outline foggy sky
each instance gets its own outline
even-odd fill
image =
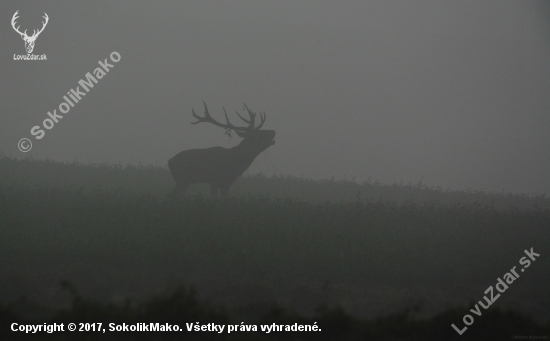
[[[37,2],[2,1],[0,5],[1,62],[0,151],[7,156],[97,163],[166,165],[167,160],[182,150],[215,146],[232,147],[241,141],[235,135],[230,141],[221,128],[206,124],[192,125],[191,108],[202,114],[202,101],[206,100],[212,115],[222,120],[224,106],[231,115],[245,103],[253,110],[267,113],[265,128],[277,131],[276,143],[256,159],[249,171],[321,178],[373,179],[385,183],[410,182],[455,189],[477,189],[531,193],[550,193],[550,43],[549,6],[542,1],[334,1],[330,0],[292,1],[199,1],[65,1]],[[121,61],[39,141],[30,134],[31,127],[38,125],[63,101],[63,96],[113,51],[120,52]],[[23,39],[11,28],[11,17],[19,9],[18,24],[28,32],[40,27],[44,11],[51,19],[37,40],[33,54],[47,54],[48,61],[13,61],[13,54],[25,54]],[[28,153],[19,152],[16,142],[25,137],[31,139],[34,148]]]

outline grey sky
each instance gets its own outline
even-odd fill
[[[405,181],[455,189],[466,188],[534,193],[550,192],[550,30],[548,5],[541,1],[281,1],[200,1],[74,1],[36,2],[2,1],[0,22],[2,46],[0,106],[0,151],[6,155],[65,161],[166,164],[168,159],[183,149],[236,145],[241,140],[235,136],[229,142],[222,129],[205,124],[191,125],[191,107],[202,113],[202,100],[206,101],[212,114],[222,119],[222,105],[232,114],[246,102],[252,110],[267,112],[266,129],[277,130],[276,143],[256,159],[249,171],[321,178],[373,179],[386,183]],[[48,117],[47,112],[57,108],[65,95],[88,72],[92,72],[113,51],[118,51],[123,59],[40,141],[31,136],[30,129]],[[18,23],[29,31],[40,26],[44,11],[51,19],[37,40],[34,54],[47,54],[48,61],[13,61],[13,54],[25,54],[24,42],[9,24],[16,9],[21,13]],[[25,136],[33,141],[33,150],[25,155],[17,149],[17,141]]]

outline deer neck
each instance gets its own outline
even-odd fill
[[[244,139],[243,139],[240,144],[232,148],[231,149],[236,160],[240,163],[247,168],[262,151],[264,151],[252,145],[246,143]]]

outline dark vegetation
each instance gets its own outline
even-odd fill
[[[12,306],[0,307],[0,339],[5,340],[155,340],[348,340],[495,340],[513,339],[517,336],[547,336],[550,331],[550,325],[541,326],[532,320],[512,311],[507,311],[497,308],[488,311],[480,319],[461,336],[449,327],[470,311],[466,308],[449,309],[429,319],[418,319],[410,309],[371,319],[361,319],[351,316],[338,307],[330,309],[322,306],[318,307],[314,316],[305,317],[276,305],[250,323],[257,326],[258,332],[236,331],[228,334],[226,327],[224,333],[187,331],[186,327],[182,321],[202,321],[206,323],[241,325],[239,320],[233,319],[225,309],[213,306],[199,300],[193,288],[180,287],[172,294],[165,297],[159,297],[137,305],[127,301],[124,305],[102,304],[85,300],[73,289],[70,308],[56,312],[54,316],[46,319],[23,319],[12,311]],[[184,331],[174,332],[118,332],[114,331],[103,333],[95,331],[67,332],[68,324],[76,321],[91,321],[103,323],[101,327],[107,330],[112,322],[118,325],[126,324],[155,323],[177,325]],[[23,324],[63,323],[65,332],[28,334],[11,332],[9,328],[12,322]],[[315,332],[262,332],[260,325],[270,325],[275,324],[280,325],[317,325],[322,330]]]
[[[0,158],[0,322],[21,321],[42,323],[50,321],[93,322],[171,322],[184,327],[185,322],[270,324],[317,323],[324,331],[315,333],[238,333],[222,336],[226,339],[399,340],[483,340],[510,339],[515,335],[548,335],[550,315],[549,271],[550,205],[546,197],[472,191],[446,191],[415,184],[356,183],[352,181],[318,181],[280,176],[245,176],[233,185],[230,199],[210,200],[208,187],[195,186],[187,196],[173,202],[165,198],[174,185],[166,168],[71,164]],[[462,318],[484,294],[485,289],[510,270],[531,246],[541,255],[501,296],[461,337],[449,325],[463,326]],[[102,334],[99,339],[165,339],[221,338],[214,334],[157,334]],[[24,335],[6,331],[9,325],[0,330],[0,339],[16,339]],[[40,336],[73,339],[75,335],[64,333]],[[197,286],[198,293],[183,285]]]

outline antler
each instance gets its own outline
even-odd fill
[[[44,12],[44,16],[42,17],[46,20],[41,23],[43,23],[43,27],[37,32],[35,34],[34,32],[32,37],[34,38],[38,37],[39,34],[43,31],[47,24],[49,20],[48,14]],[[33,32],[36,31],[35,29]]]
[[[19,17],[18,16],[18,9],[14,14],[12,18],[11,24],[15,31],[19,33],[20,35],[24,35],[27,36],[26,34],[26,30],[23,32],[19,31],[19,25],[17,28],[15,27],[16,23],[16,21]]]
[[[256,114],[251,111],[244,103],[244,105],[248,112],[250,118],[248,119],[243,118],[237,111],[236,113],[244,122],[248,123],[248,127],[236,127],[230,122],[226,112],[224,107],[223,108],[226,120],[225,124],[219,122],[214,119],[209,113],[206,103],[203,100],[205,111],[205,117],[198,116],[192,108],[192,116],[198,120],[190,123],[195,124],[203,122],[207,122],[226,129],[230,129],[234,130],[238,132],[244,132],[252,130],[259,130],[263,125],[265,121],[265,113],[260,114],[261,119],[261,123],[258,127],[254,127]]]
[[[192,115],[198,120],[195,122],[190,122],[193,124],[197,124],[202,122],[206,122],[211,123],[217,126],[228,129],[241,130],[246,130],[245,128],[237,127],[231,124],[225,111],[225,107],[224,110],[226,120],[226,124],[221,123],[217,121],[213,118],[211,116],[209,113],[206,103],[203,101],[205,109],[205,116],[203,117],[197,115],[194,111],[194,109],[192,109]]]
[[[255,123],[256,113],[252,112],[247,106],[244,102],[244,107],[245,107],[249,115],[249,119],[247,119],[243,118],[237,111],[236,113],[243,121],[249,124],[249,129],[253,129],[258,130],[262,127],[265,121],[265,113],[260,113],[260,117],[261,121],[258,127],[254,127]]]
[[[36,30],[33,30],[33,34],[30,38],[26,33],[26,29],[23,33],[19,29],[20,26],[15,27],[16,23],[16,20],[19,18],[18,13],[18,9],[14,14],[12,18],[11,24],[15,31],[19,33],[22,37],[23,35],[28,39],[36,39],[41,32],[43,31],[47,24],[49,20],[47,13],[44,13],[43,19],[44,17],[45,21],[41,22],[43,23],[43,27],[37,32]]]

